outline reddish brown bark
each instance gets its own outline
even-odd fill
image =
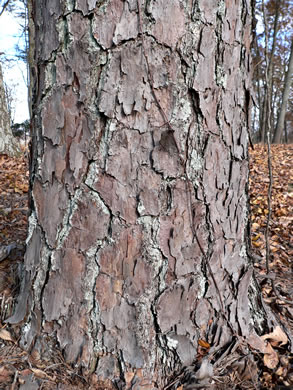
[[[220,1],[182,2],[178,0],[141,2],[141,16],[135,0],[77,1],[74,9],[70,2],[41,0],[33,6],[36,31],[36,52],[37,75],[34,92],[34,118],[33,161],[31,176],[33,205],[25,264],[26,276],[19,305],[10,322],[22,321],[28,308],[27,324],[23,331],[23,343],[45,354],[56,344],[64,353],[67,361],[92,369],[100,379],[120,380],[129,387],[131,378],[134,389],[161,388],[168,375],[183,366],[191,364],[196,354],[199,339],[206,339],[216,349],[230,340],[234,332],[247,337],[255,327],[261,328],[263,316],[255,298],[257,291],[251,278],[252,270],[247,257],[246,236],[247,217],[247,116],[245,98],[250,85],[250,5],[248,1]]]

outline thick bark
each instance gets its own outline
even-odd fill
[[[293,39],[292,41],[290,55],[287,72],[286,73],[283,92],[281,105],[279,113],[278,118],[276,129],[274,135],[273,142],[276,143],[280,143],[282,138],[284,126],[285,118],[290,91],[291,86],[292,82],[293,68]]]
[[[143,2],[112,0],[102,2],[78,0],[74,3],[40,0],[33,5],[37,75],[34,86],[34,129],[31,172],[32,208],[21,296],[11,323],[27,319],[23,331],[22,343],[45,356],[57,345],[64,353],[67,361],[89,368],[101,378],[135,383],[134,389],[162,388],[167,375],[194,360],[199,339],[206,339],[216,348],[228,342],[235,333],[247,337],[265,324],[247,255],[248,102],[250,83],[250,5],[248,1],[192,1],[163,0]]]

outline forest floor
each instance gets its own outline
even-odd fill
[[[6,326],[4,321],[12,311],[14,289],[17,284],[15,277],[18,265],[22,262],[27,232],[28,208],[28,166],[26,157],[15,159],[0,154],[0,390],[70,389],[105,389],[109,387],[95,383],[95,378],[82,377],[64,362],[61,356],[57,355],[51,366],[23,350],[17,344],[19,329]],[[270,214],[268,208],[268,190],[270,183],[266,148],[257,144],[250,152],[250,183],[249,187],[251,215],[251,256],[254,262],[255,274],[262,292],[263,300],[271,309],[285,332],[293,338],[293,176],[293,145],[271,145],[272,188]],[[293,356],[289,349],[289,343],[284,346],[284,332],[275,330],[268,336],[274,354],[263,354],[251,351],[257,363],[257,377],[245,382],[234,376],[230,369],[225,373],[231,380],[224,385],[223,389],[293,389]],[[179,383],[174,389],[185,390],[184,385]]]

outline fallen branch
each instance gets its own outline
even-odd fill
[[[272,188],[273,182],[271,154],[270,131],[268,129],[267,134],[267,152],[268,154],[267,159],[269,175],[269,183],[267,197],[268,212],[267,217],[265,233],[266,260],[266,279],[270,280],[272,288],[277,299],[278,299],[289,305],[293,305],[293,301],[288,300],[280,296],[276,288],[275,283],[275,278],[272,278],[268,275],[271,275],[270,268],[270,234],[271,212],[272,214],[271,206]]]

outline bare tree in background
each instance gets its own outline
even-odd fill
[[[282,100],[279,112],[277,124],[273,140],[274,143],[280,143],[282,139],[285,121],[285,118],[287,107],[290,92],[290,88],[292,84],[293,66],[293,37],[292,40],[290,55],[289,59],[288,66],[285,78],[284,87],[282,98]]]
[[[272,123],[271,122],[272,106],[273,84],[273,68],[277,37],[278,29],[278,25],[280,10],[280,2],[277,2],[274,18],[273,34],[272,41],[272,46],[269,52],[269,36],[268,23],[266,13],[265,1],[262,0],[262,9],[263,15],[265,40],[264,57],[266,67],[265,71],[264,94],[262,110],[261,127],[261,142],[264,143],[266,139],[267,131],[271,132]]]
[[[3,78],[1,62],[0,63],[0,154],[6,154],[10,156],[16,156],[20,154],[20,149],[15,139],[12,134],[11,129],[11,121],[9,109],[6,92],[5,90],[5,86]]]
[[[277,125],[277,121],[282,101],[282,95],[285,85],[285,72],[290,54],[291,39],[293,24],[293,20],[291,16],[293,11],[293,3],[288,0],[277,1],[275,0],[257,0],[255,3],[255,33],[254,46],[252,51],[254,72],[253,73],[253,83],[256,94],[255,100],[256,104],[253,111],[253,140],[264,142],[266,138],[266,129],[270,127],[272,136]],[[292,94],[289,93],[288,106],[292,105]],[[289,126],[289,132],[291,127]]]

